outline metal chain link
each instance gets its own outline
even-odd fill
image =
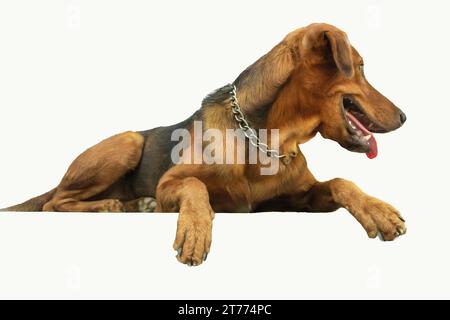
[[[277,158],[279,159],[284,158],[288,155],[280,155],[278,150],[270,149],[268,145],[260,140],[256,133],[256,130],[250,127],[249,123],[246,119],[241,109],[237,98],[236,89],[235,85],[229,85],[232,87],[231,96],[231,110],[234,115],[234,117],[238,124],[240,128],[248,139],[251,144],[262,152],[266,154],[271,157]]]

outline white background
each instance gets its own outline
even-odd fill
[[[127,130],[139,130],[176,123],[192,114],[204,96],[215,88],[234,80],[237,75],[294,29],[315,22],[328,22],[344,30],[365,59],[367,76],[374,86],[405,111],[409,120],[401,130],[378,137],[380,153],[375,161],[343,149],[335,143],[318,137],[302,147],[317,178],[323,180],[339,176],[353,180],[368,192],[391,203],[399,209],[407,220],[408,234],[393,243],[369,240],[361,226],[345,211],[328,214],[293,214],[216,215],[213,248],[207,263],[198,268],[189,268],[178,263],[171,248],[176,224],[176,214],[0,214],[0,298],[379,298],[450,298],[449,258],[448,165],[449,72],[448,1],[205,1],[36,1],[0,1],[0,207],[12,205],[49,190],[58,183],[71,161],[86,148],[113,134]]]

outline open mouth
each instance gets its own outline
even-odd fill
[[[381,133],[385,131],[384,129],[374,123],[367,115],[355,99],[350,96],[343,96],[342,101],[343,114],[346,121],[347,127],[352,139],[352,143],[357,151],[365,152],[368,158],[372,159],[376,157],[378,153],[378,149],[376,140],[373,133]]]

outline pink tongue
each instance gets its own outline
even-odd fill
[[[366,129],[351,113],[347,112],[346,113],[346,114],[348,118],[356,128],[363,132],[364,135],[370,135],[370,139],[368,141],[370,150],[366,153],[367,157],[371,159],[375,158],[378,154],[378,152],[377,143],[373,134],[373,133]]]

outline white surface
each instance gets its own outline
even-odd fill
[[[213,250],[206,264],[198,268],[189,268],[178,263],[171,248],[177,215],[0,214],[0,297],[48,298],[52,297],[115,298],[380,298],[400,297],[450,298],[448,243],[450,236],[447,230],[450,220],[447,207],[448,171],[448,81],[450,48],[447,39],[449,26],[447,1],[175,1],[0,1],[0,207],[14,204],[46,191],[58,183],[71,161],[86,148],[111,135],[126,130],[139,130],[178,122],[191,115],[208,92],[230,81],[295,28],[319,21],[335,24],[347,32],[352,43],[365,58],[367,75],[371,83],[406,112],[409,120],[400,131],[378,137],[380,156],[372,161],[341,148],[335,143],[318,137],[303,147],[312,170],[321,181],[338,176],[353,180],[368,192],[395,205],[407,219],[408,234],[392,244],[367,239],[363,228],[345,211],[333,214],[294,214],[218,215],[214,223]]]

